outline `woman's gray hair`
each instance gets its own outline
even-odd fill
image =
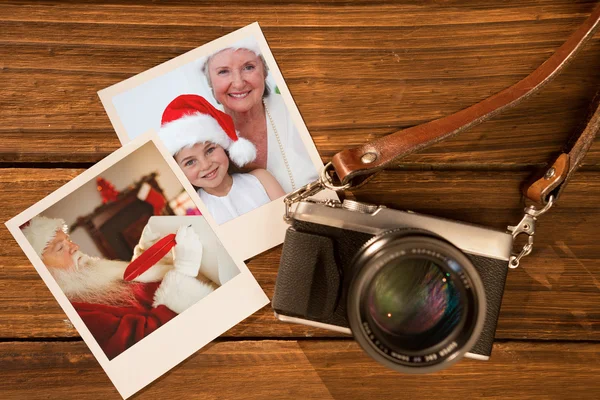
[[[223,48],[207,57],[205,61],[202,65],[201,70],[205,77],[215,99],[219,103],[214,94],[214,91],[210,77],[208,66],[213,57],[223,51],[229,49],[239,50],[240,49],[244,49],[246,48],[240,47],[226,47],[228,48]],[[270,95],[270,89],[266,81],[267,76],[269,71],[266,61],[262,55],[263,54],[258,54],[254,51],[247,48],[246,50],[250,51],[257,55],[261,61],[265,75],[265,85],[263,95],[262,97],[265,98]]]

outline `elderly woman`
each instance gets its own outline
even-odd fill
[[[215,98],[223,107],[225,112],[232,117],[236,129],[241,137],[248,139],[255,145],[257,152],[255,161],[247,165],[248,169],[258,168],[265,169],[273,175],[287,194],[318,178],[317,172],[284,103],[282,96],[277,93],[271,93],[265,81],[268,73],[268,68],[257,44],[251,40],[243,40],[230,47],[220,50],[208,57],[202,68]]]

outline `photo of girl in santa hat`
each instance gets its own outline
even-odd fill
[[[191,94],[185,94],[177,97],[169,103],[163,112],[159,136],[189,181],[196,189],[202,201],[218,224],[222,224],[283,196],[286,194],[278,182],[266,169],[255,169],[247,173],[238,172],[240,168],[256,159],[256,148],[251,142],[238,136],[231,117],[213,106],[202,96]]]

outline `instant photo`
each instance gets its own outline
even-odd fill
[[[241,259],[227,251],[217,233],[213,222],[203,216],[204,205],[200,204],[193,189],[155,133],[150,132],[135,139],[45,198],[9,221],[6,225],[122,396],[126,398],[154,380],[215,338],[269,302],[267,298]]]
[[[243,260],[283,242],[286,226],[282,218],[284,211],[283,196],[316,180],[323,164],[258,24],[254,23],[99,92],[100,98],[123,145],[146,131],[154,129],[208,211],[206,215],[218,225],[218,231],[227,240],[226,247],[235,249]],[[324,192],[318,197],[337,198],[334,192]]]

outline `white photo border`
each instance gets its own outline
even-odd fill
[[[105,158],[66,184],[5,223],[6,226],[22,249],[104,370],[120,394],[124,399],[132,395],[165,373],[223,333],[267,304],[269,300],[247,267],[236,254],[229,252],[240,273],[206,297],[110,361],[87,327],[21,231],[20,226],[27,222],[67,196],[83,185],[149,142],[154,144],[188,194],[195,193],[185,176],[160,140],[155,132],[147,132]],[[220,236],[213,218],[206,218],[209,225],[224,246],[224,239]],[[204,206],[197,201],[198,196],[190,196],[201,211]]]
[[[271,74],[280,92],[292,120],[306,149],[312,163],[318,172],[324,167],[315,145],[295,103],[258,23],[258,21],[212,41],[128,79],[102,90],[98,94],[121,143],[125,144],[131,141],[113,103],[114,97],[194,61],[247,37],[252,36],[257,42]],[[283,217],[285,209],[282,197],[218,226],[217,231],[223,240],[223,244],[229,252],[236,252],[241,259],[246,260],[282,243],[288,226]],[[337,194],[329,189],[316,194],[315,199],[338,199]],[[201,201],[194,190],[194,200]],[[204,215],[210,214],[205,210],[201,210]]]

